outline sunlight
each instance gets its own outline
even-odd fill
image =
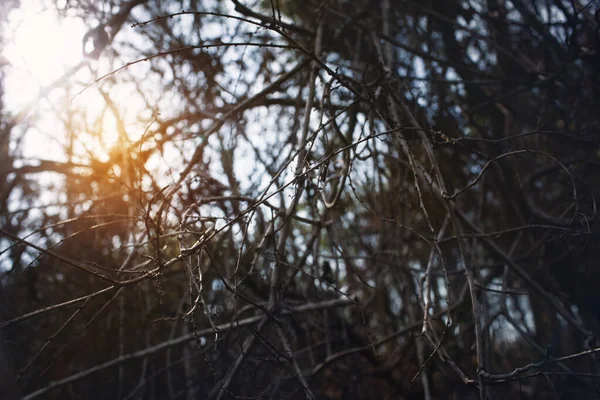
[[[86,29],[82,22],[78,19],[72,18],[67,18],[59,22],[53,12],[40,10],[39,5],[35,6],[35,2],[24,2],[21,8],[14,11],[9,18],[8,38],[5,56],[15,69],[26,71],[37,84],[41,86],[48,85],[63,75],[68,67],[75,65],[82,60],[81,47],[81,41]]]
[[[35,115],[41,125],[45,127],[43,132],[38,130],[28,130],[26,137],[28,144],[24,156],[28,158],[60,160],[63,156],[61,148],[65,141],[61,127],[64,121],[47,117],[48,111],[62,107],[81,112],[86,122],[80,122],[73,149],[74,153],[84,161],[90,156],[106,161],[110,150],[120,146],[131,137],[140,137],[145,127],[137,122],[137,117],[145,107],[144,103],[133,94],[135,88],[118,85],[109,89],[109,94],[117,106],[123,118],[128,137],[119,137],[116,120],[110,112],[105,112],[106,103],[98,91],[102,84],[88,88],[83,94],[73,96],[83,87],[96,78],[96,67],[111,70],[111,65],[104,60],[92,61],[93,68],[77,68],[76,74],[67,71],[87,60],[82,55],[82,39],[88,29],[80,18],[70,17],[59,18],[54,10],[44,10],[41,1],[27,1],[11,13],[8,20],[3,56],[10,65],[6,88],[6,103],[9,110],[16,115]],[[51,89],[49,93],[44,93],[45,89],[53,86],[64,77],[65,81],[56,87],[71,88],[64,91]],[[128,99],[125,107],[121,99]],[[102,127],[96,132],[95,127]]]

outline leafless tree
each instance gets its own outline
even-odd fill
[[[82,42],[84,59],[63,78],[43,90],[38,104],[19,113],[3,112],[0,124],[0,205],[1,327],[16,356],[17,383],[27,398],[386,398],[597,398],[599,390],[596,356],[600,334],[597,205],[600,152],[598,18],[595,4],[576,0],[508,1],[499,0],[401,1],[382,0],[228,1],[92,0],[52,7],[60,16],[83,19],[90,28]],[[26,138],[50,120],[62,147],[61,154],[36,160],[27,157]],[[117,139],[101,144],[108,131]]]

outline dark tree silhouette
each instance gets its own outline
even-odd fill
[[[74,2],[51,7],[61,18],[81,18],[90,28],[82,39],[82,62],[41,92],[40,103],[17,114],[2,109],[0,124],[0,321],[16,383],[26,398],[308,398],[312,399],[421,398],[430,399],[597,398],[600,392],[596,354],[600,349],[599,237],[597,207],[600,148],[598,4],[576,0],[322,1],[193,1],[127,0]],[[62,152],[32,160],[25,139],[50,120]]]

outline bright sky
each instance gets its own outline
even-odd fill
[[[54,10],[45,11],[39,1],[21,1],[21,6],[9,14],[7,28],[4,32],[4,41],[5,47],[2,55],[10,65],[5,82],[5,106],[11,114],[36,115],[43,118],[43,109],[52,103],[40,98],[40,91],[65,75],[65,71],[82,61],[81,42],[86,30],[85,25],[77,18],[67,18],[59,23]],[[56,159],[62,150],[56,140],[58,136],[52,137],[34,128],[29,130],[25,137],[24,156],[33,158]]]
[[[13,11],[9,16],[8,28],[5,33],[6,46],[3,54],[13,67],[12,72],[12,79],[8,80],[8,92],[7,107],[13,107],[17,104],[33,100],[37,95],[40,86],[46,86],[62,76],[67,69],[82,61],[81,42],[87,28],[79,19],[69,18],[59,22],[52,11],[44,11],[37,1],[24,1],[19,9]],[[18,90],[14,90],[17,85]]]
[[[28,130],[23,148],[25,157],[56,160],[61,158],[62,148],[59,142],[64,139],[60,126],[60,121],[56,120],[57,111],[65,112],[68,107],[85,111],[88,121],[100,115],[105,103],[96,85],[75,98],[78,92],[95,78],[98,73],[102,75],[114,68],[105,60],[85,60],[82,51],[82,39],[89,28],[78,18],[68,16],[59,20],[54,9],[45,11],[40,0],[23,1],[20,8],[15,10],[9,15],[5,38],[5,46],[2,55],[10,64],[6,83],[5,105],[8,111],[15,115],[26,112],[26,115],[35,115],[37,119],[34,127]],[[105,152],[118,142],[114,116],[110,113],[105,113],[104,129],[100,138],[85,137],[79,134],[75,149],[84,153],[93,149],[98,157],[103,158]],[[115,102],[119,103],[119,99],[127,98],[127,105],[119,104],[122,116],[129,123],[127,129],[134,133],[129,137],[140,137],[145,127],[136,126],[131,122],[136,120],[144,106],[139,100],[131,96],[131,88],[121,85],[110,89],[110,94]],[[40,96],[40,92],[46,87],[65,78],[72,87],[67,95],[63,89],[57,89],[44,96]],[[69,69],[82,63],[88,61],[97,72],[92,74],[87,67],[81,68],[77,74],[68,73]],[[65,81],[56,87],[65,87]]]

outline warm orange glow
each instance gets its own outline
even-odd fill
[[[27,114],[50,115],[44,112],[47,108],[52,108],[54,112],[63,113],[68,108],[81,119],[72,128],[77,132],[72,152],[80,162],[86,163],[90,157],[107,162],[110,152],[129,144],[129,140],[141,137],[145,127],[133,121],[143,105],[118,85],[111,88],[103,87],[103,83],[93,85],[77,96],[78,92],[97,77],[97,70],[108,71],[112,69],[107,60],[85,60],[82,51],[82,39],[88,29],[79,18],[69,17],[59,18],[54,10],[44,11],[37,1],[22,2],[21,8],[12,12],[9,18],[4,56],[10,65],[10,79],[6,79],[6,103],[14,114]],[[58,144],[67,142],[60,134],[63,121],[56,120],[44,121],[45,131],[28,131],[27,157],[49,159],[61,153]],[[108,94],[119,110],[126,132],[125,136],[119,133],[116,119],[110,110],[105,110],[106,103],[99,91],[99,87]],[[71,69],[84,61],[89,62],[75,72]],[[71,86],[67,93],[57,88]],[[49,87],[53,88],[40,97],[40,93]],[[122,104],[125,97],[128,104]]]

